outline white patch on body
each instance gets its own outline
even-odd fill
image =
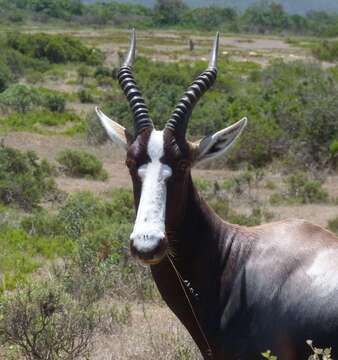
[[[337,251],[331,250],[323,250],[316,256],[306,272],[307,275],[311,278],[313,287],[319,290],[319,295],[322,297],[331,296],[332,292],[337,291],[338,277],[336,270],[335,263],[338,255]]]
[[[163,131],[153,130],[149,139],[147,151],[151,161],[138,169],[138,174],[142,181],[142,187],[141,196],[136,219],[133,231],[130,237],[134,242],[134,246],[138,251],[143,252],[151,251],[165,235],[165,220],[166,198],[166,180],[171,176],[172,172],[170,167],[160,162],[164,152],[164,146]]]

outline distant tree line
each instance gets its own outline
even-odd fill
[[[303,35],[310,35],[332,37],[338,35],[338,14],[319,11],[311,11],[304,15],[290,14],[278,2],[263,0],[252,5],[242,12],[230,7],[213,6],[194,8],[188,7],[183,0],[157,0],[153,9],[141,5],[120,3],[114,1],[100,2],[85,4],[79,0],[0,0],[0,22],[23,22],[27,19],[44,22],[52,18],[81,24],[104,25],[111,25],[119,27],[135,27],[140,28],[163,27],[173,27],[203,30],[212,30],[217,29],[223,31],[237,32],[272,33],[293,33]]]

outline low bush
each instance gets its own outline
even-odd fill
[[[321,60],[328,61],[337,61],[338,59],[338,41],[328,41],[326,40],[321,42],[312,49],[313,54],[319,59]]]
[[[327,191],[322,187],[322,183],[319,181],[310,179],[306,173],[302,172],[297,172],[283,179],[284,184],[286,189],[279,193],[275,193],[270,196],[269,201],[272,205],[278,205],[284,203],[299,203],[303,204],[312,203],[318,203],[325,202],[329,200],[329,196]]]
[[[65,239],[78,240],[84,236],[100,236],[100,234],[110,228],[115,229],[118,235],[119,231],[118,226],[131,224],[134,219],[133,197],[131,190],[122,189],[118,189],[107,195],[105,200],[95,196],[89,192],[79,192],[69,196],[55,214],[50,214],[44,211],[35,212],[22,220],[21,225],[29,234],[40,236],[55,236],[62,235]],[[109,236],[105,235],[107,239],[113,239],[112,231]]]
[[[9,345],[13,345],[18,347],[25,359],[43,359],[47,360],[60,359],[75,359],[88,358],[99,317],[92,307],[81,305],[64,291],[60,285],[51,282],[47,283],[35,284],[5,296],[2,302],[0,321],[0,332],[2,341]]]
[[[265,210],[258,206],[253,207],[251,210],[251,214],[247,215],[245,214],[239,213],[230,207],[229,200],[215,197],[209,202],[213,209],[219,216],[225,220],[235,224],[249,226],[253,226],[261,224],[264,221],[271,221],[273,218],[273,214]]]
[[[321,182],[314,180],[309,179],[306,173],[298,172],[298,173],[288,176],[285,181],[287,188],[287,194],[288,198],[292,201],[303,203],[313,203],[324,202],[328,200],[328,194],[326,190],[322,188]]]
[[[35,34],[11,33],[7,36],[7,46],[23,54],[33,58],[46,59],[51,63],[82,62],[92,65],[98,65],[102,63],[103,59],[103,55],[101,51],[97,49],[91,49],[85,46],[80,40],[70,37],[62,35],[54,35],[41,33]]]
[[[9,108],[15,111],[24,113],[36,106],[39,106],[42,102],[42,100],[37,93],[37,91],[27,86],[18,84],[14,84],[5,91],[0,95],[0,104],[2,108]]]
[[[53,112],[63,112],[65,109],[65,102],[66,104],[65,96],[57,92],[45,89],[38,89],[34,88],[24,85],[19,84],[15,84],[10,86],[7,90],[0,94],[0,106],[6,110],[13,110],[18,112],[25,113],[30,110],[35,109],[39,107],[45,108]]]
[[[83,84],[85,79],[86,78],[90,76],[91,74],[90,68],[86,65],[82,64],[84,65],[79,66],[77,70],[78,77],[81,84]]]
[[[89,90],[83,89],[78,92],[78,96],[80,100],[81,103],[92,103],[94,102],[94,98]]]
[[[0,93],[6,89],[11,79],[12,74],[11,73],[9,68],[5,63],[0,61]]]
[[[0,149],[0,201],[4,204],[16,204],[26,210],[30,210],[38,205],[42,199],[47,199],[48,195],[55,197],[57,191],[52,175],[52,168],[46,160],[39,161],[37,156],[33,151],[23,152],[8,147],[2,146]]]
[[[94,155],[87,152],[81,150],[71,149],[64,150],[58,155],[57,160],[63,167],[65,173],[71,176],[76,177],[86,177],[98,180],[106,180],[108,176],[107,172],[103,168],[101,161],[97,159]]]
[[[53,112],[57,112],[61,113],[65,111],[66,100],[64,96],[63,95],[51,92],[45,94],[44,104],[46,108]]]
[[[85,127],[84,123],[80,117],[72,113],[66,112],[62,113],[46,111],[30,111],[26,113],[14,113],[4,117],[1,120],[0,128],[10,131],[28,131],[49,134],[53,133],[68,135],[73,136],[71,135],[82,133],[85,131]],[[54,129],[53,127],[63,126],[69,123],[70,126],[64,129]]]

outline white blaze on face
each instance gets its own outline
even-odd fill
[[[172,172],[170,167],[160,162],[160,160],[163,156],[164,152],[164,146],[163,131],[159,131],[153,130],[148,143],[148,154],[151,162],[141,166],[138,170],[138,174],[142,181],[142,190],[137,215],[133,231],[130,238],[134,243],[134,247],[141,252],[145,252],[153,250],[158,245],[160,240],[165,236],[165,220],[166,198],[166,180],[171,176]]]

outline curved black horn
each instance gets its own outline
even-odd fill
[[[129,50],[124,62],[120,69],[118,73],[118,77],[119,83],[123,91],[129,102],[131,109],[133,113],[134,123],[135,136],[137,136],[140,132],[146,128],[153,128],[153,124],[151,118],[150,120],[149,112],[144,100],[133,76],[132,71],[133,62],[135,57],[136,45],[136,41],[135,30],[133,30],[132,33],[131,41]]]
[[[216,79],[217,73],[217,59],[219,43],[219,33],[217,33],[214,42],[213,48],[212,50],[208,67],[205,71],[198,76],[185,93],[181,100],[180,100],[165,127],[172,130],[181,135],[185,135],[189,118],[195,105],[205,92],[212,86]]]

